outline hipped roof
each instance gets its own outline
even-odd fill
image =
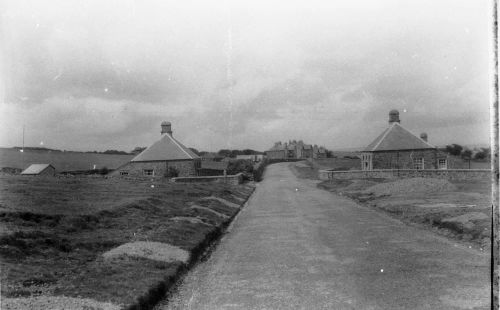
[[[198,159],[199,157],[193,152],[188,148],[183,145],[169,134],[166,133],[161,136],[161,138],[131,160],[132,162],[151,161],[183,160],[190,159]]]
[[[434,149],[435,147],[412,133],[398,123],[398,122],[394,122],[385,130],[371,143],[363,151],[374,152],[378,151],[401,150],[428,149]]]

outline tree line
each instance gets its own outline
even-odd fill
[[[464,147],[458,144],[451,144],[446,146],[444,150],[444,151],[450,155],[459,156],[463,159],[468,160],[474,159],[475,160],[482,160],[489,159],[491,156],[491,150],[488,146],[488,148],[481,148],[472,150],[466,147]]]

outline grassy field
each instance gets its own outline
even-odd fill
[[[195,259],[213,237],[220,233],[221,226],[227,224],[254,189],[251,185],[234,186],[221,184],[178,184],[160,180],[150,181],[138,181],[84,177],[78,178],[37,178],[17,176],[2,176],[0,180],[0,241],[2,302],[9,298],[42,296],[65,296],[90,299],[125,306],[137,303],[148,303],[155,291],[160,295],[165,289],[165,279],[171,278],[180,270],[186,267],[186,263],[179,261],[163,262],[132,256],[123,256],[118,259],[106,260],[102,254],[123,244],[137,241],[160,242],[175,246],[192,254],[190,259]],[[139,295],[143,297],[142,301],[136,300]],[[223,198],[222,202],[213,197]]]
[[[459,240],[479,249],[486,249],[490,246],[491,222],[491,184],[489,179],[454,181],[415,178],[403,180],[381,179],[361,179],[325,181],[318,184],[319,187],[337,194],[347,196],[363,205],[383,212],[399,219],[409,224],[414,224],[434,230],[455,240]],[[299,162],[291,167],[298,177],[313,179],[317,179],[317,169],[306,162]]]
[[[97,170],[105,167],[109,169],[115,169],[121,165],[131,160],[135,155],[117,155],[90,153],[72,152],[63,152],[32,150],[26,150],[21,154],[19,150],[4,148],[0,148],[0,168],[6,167],[26,169],[30,164],[39,163],[49,163],[53,165],[57,171],[64,171],[87,170],[94,169],[94,164]]]

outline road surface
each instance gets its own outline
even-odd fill
[[[489,309],[489,256],[455,243],[422,229],[411,227],[368,208],[362,207],[347,199],[316,188],[314,181],[299,179],[289,170],[287,162],[268,166],[264,181],[260,183],[246,207],[241,212],[228,233],[207,261],[200,264],[188,274],[178,289],[169,300],[164,302],[156,309],[403,309]]]

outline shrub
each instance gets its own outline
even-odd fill
[[[253,172],[253,163],[249,160],[240,159],[238,160],[233,160],[228,163],[227,174],[232,175],[239,174],[237,173],[252,174]]]

